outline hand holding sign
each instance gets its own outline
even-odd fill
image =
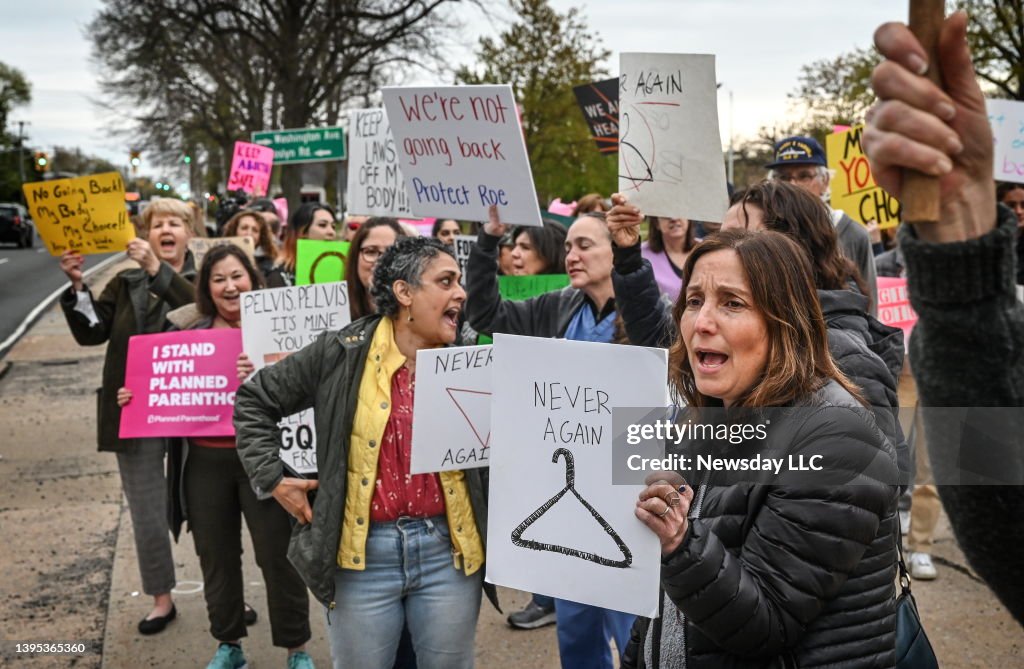
[[[640,225],[644,219],[638,207],[629,204],[625,195],[616,193],[611,196],[612,208],[605,217],[614,242],[620,249],[633,246],[640,240]]]
[[[78,251],[72,250],[67,250],[60,256],[60,268],[68,277],[75,291],[81,291],[84,289],[83,276],[84,257]]]

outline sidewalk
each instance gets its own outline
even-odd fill
[[[135,624],[149,611],[151,600],[140,592],[130,518],[124,505],[114,455],[95,451],[95,388],[99,383],[105,347],[79,347],[71,337],[58,307],[52,307],[0,363],[0,476],[4,482],[0,495],[0,666],[109,668],[136,667],[204,667],[214,651],[201,590],[201,574],[189,534],[174,548],[178,585],[175,596],[180,616],[164,633],[149,638],[138,635]],[[913,586],[924,623],[943,668],[1024,666],[1024,632],[968,568],[943,516],[935,547],[939,579]],[[485,599],[482,605],[477,637],[477,666],[486,669],[512,666],[527,669],[547,669],[559,666],[554,627],[528,632],[512,631]],[[271,647],[265,592],[245,531],[246,546],[243,561],[247,600],[261,616],[242,644],[253,669],[285,666],[285,651]],[[10,641],[82,641],[89,651],[81,656],[28,656],[15,654]],[[323,610],[315,601],[310,605],[313,636],[308,649],[321,669],[330,667]],[[505,615],[527,603],[527,595],[500,588]],[[123,266],[111,268],[90,282],[96,287]]]

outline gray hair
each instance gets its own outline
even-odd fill
[[[436,238],[417,236],[400,238],[381,256],[376,265],[370,290],[377,311],[384,316],[394,317],[398,314],[400,306],[393,289],[394,282],[401,280],[414,287],[420,287],[423,273],[430,262],[444,253],[455,259],[454,252]]]

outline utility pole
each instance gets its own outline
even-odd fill
[[[25,125],[30,123],[23,121],[18,121],[19,132],[18,143],[18,158],[19,176],[21,184],[25,184],[24,159],[24,136],[23,129]]]

